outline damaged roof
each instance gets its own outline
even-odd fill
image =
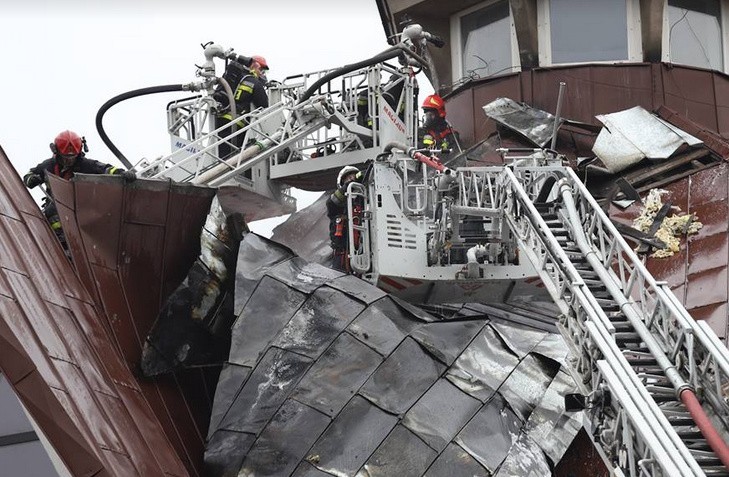
[[[547,475],[558,463],[581,426],[579,415],[564,414],[562,395],[575,387],[565,370],[566,346],[559,335],[495,319],[486,314],[472,312],[447,320],[415,308],[354,277],[303,260],[281,246],[249,233],[241,243],[237,267],[235,322],[232,329],[232,345],[216,393],[205,458],[212,475],[353,475],[359,472],[374,475]],[[260,263],[268,255],[270,263]]]

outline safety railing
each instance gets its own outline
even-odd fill
[[[620,285],[626,298],[639,313],[650,332],[662,342],[665,352],[683,376],[695,389],[703,391],[719,417],[729,424],[729,404],[726,399],[729,386],[729,351],[718,343],[714,333],[695,321],[677,299],[666,283],[657,282],[636,254],[623,238],[573,171],[568,169],[566,173],[571,182],[574,198],[585,234],[592,243],[603,265]]]
[[[369,212],[366,207],[367,201],[367,190],[365,185],[355,182],[350,182],[347,188],[348,237],[350,266],[357,274],[364,274],[370,271],[372,262],[371,257],[370,232],[369,228],[370,222]]]
[[[604,409],[593,409],[593,414],[598,421],[595,428],[604,430],[597,438],[608,455],[632,476],[645,475],[703,475],[702,471],[628,362],[613,338],[614,328],[533,203],[549,175],[557,178],[567,175],[564,168],[551,167],[546,170],[518,170],[519,177],[508,168],[504,168],[500,192],[497,197],[496,207],[504,211],[504,215],[521,244],[520,248],[537,270],[543,282],[563,314],[561,327],[576,356],[575,369],[582,378],[581,385],[589,384],[589,391],[596,393],[608,389],[613,397],[612,403]],[[617,429],[631,431],[617,433]]]

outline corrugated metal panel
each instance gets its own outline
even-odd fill
[[[97,306],[104,311],[109,320],[107,325],[126,364],[132,369],[138,369],[144,340],[155,321],[163,303],[184,277],[199,251],[199,236],[215,190],[194,186],[174,185],[170,182],[139,180],[126,186],[118,176],[78,175],[72,183],[51,177],[51,189],[62,188],[64,195],[62,222],[74,258],[86,287],[93,290]],[[170,441],[192,476],[201,474],[205,427],[211,411],[210,398],[201,394],[200,390],[209,389],[209,379],[198,370],[182,370],[180,375],[139,381],[139,386]]]
[[[0,149],[0,174],[4,178],[0,188],[0,242],[3,248],[0,266],[0,367],[19,397],[74,475],[189,475],[142,396],[130,371],[114,351],[92,299],[76,276],[45,220],[10,164],[4,152]],[[138,404],[134,407],[125,404],[130,400],[127,395]]]

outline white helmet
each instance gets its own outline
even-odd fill
[[[338,174],[337,179],[337,186],[339,187],[343,186],[342,185],[343,178],[352,173],[356,173],[360,172],[358,168],[353,166],[346,166],[342,168]]]

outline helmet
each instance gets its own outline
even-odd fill
[[[437,111],[438,115],[442,118],[446,118],[446,113],[445,104],[442,98],[438,95],[434,94],[426,97],[421,107],[424,109],[433,109]]]
[[[56,154],[63,155],[77,155],[81,153],[83,148],[84,142],[82,138],[77,134],[69,130],[67,130],[58,134],[51,146],[52,151]]]
[[[251,60],[257,62],[262,70],[268,70],[269,68],[266,59],[261,56],[255,55],[251,57]]]
[[[343,180],[347,175],[360,172],[358,168],[353,166],[344,166],[339,172],[337,178],[337,187],[342,187],[343,183],[342,185]]]

